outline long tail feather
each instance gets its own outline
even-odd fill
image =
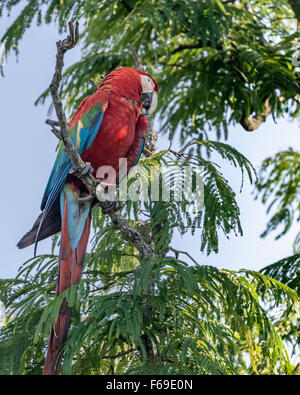
[[[43,222],[43,226],[41,226],[41,220],[43,216],[43,213],[41,213],[35,222],[31,230],[25,234],[19,242],[18,241],[17,247],[21,249],[33,244],[37,241],[39,241],[49,237],[60,231],[61,226],[61,222],[60,209],[59,199],[53,204],[47,216]]]
[[[56,291],[57,296],[72,285],[78,282],[81,278],[82,268],[89,236],[91,219],[90,206],[86,205],[80,205],[73,200],[69,206],[67,203],[67,196],[63,197],[61,238],[61,242],[59,259],[58,276]],[[55,325],[51,332],[49,342],[48,349],[43,372],[44,375],[57,375],[62,357],[60,350],[66,339],[71,321],[72,309],[64,298],[62,303],[59,315]],[[75,218],[76,223],[70,223],[70,216],[72,222],[75,217],[69,214],[71,204],[77,204],[77,218]],[[80,237],[74,249],[74,235],[78,238],[78,231]],[[78,227],[83,212],[84,223]],[[73,230],[69,231],[71,226]],[[76,228],[74,233],[74,226]],[[72,236],[70,238],[70,231]]]

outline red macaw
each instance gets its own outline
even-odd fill
[[[102,80],[94,94],[84,99],[75,113],[69,125],[69,131],[76,147],[83,160],[90,163],[95,177],[100,166],[111,166],[118,175],[119,169],[119,158],[126,158],[128,170],[136,164],[143,150],[147,125],[147,121],[142,112],[143,107],[149,115],[155,110],[157,103],[158,86],[156,81],[147,73],[131,68],[124,67],[113,71]],[[91,208],[96,202],[82,202],[77,198],[87,196],[87,191],[81,181],[70,173],[72,166],[61,141],[59,151],[42,200],[41,208],[42,212],[31,229],[18,243],[18,248],[24,248],[56,233],[61,230],[61,242],[59,255],[58,276],[56,290],[56,296],[80,280],[90,230],[91,214]],[[58,353],[66,338],[70,324],[72,309],[64,299],[55,327],[51,331],[46,359],[43,374],[49,375],[58,374],[60,359]]]

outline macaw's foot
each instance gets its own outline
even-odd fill
[[[96,197],[91,194],[89,194],[87,195],[82,197],[78,197],[77,200],[80,203],[88,203],[92,202],[95,198]]]
[[[100,181],[96,188],[96,196],[100,204],[103,214],[108,214],[108,213],[113,211],[117,211],[122,207],[116,198],[115,191],[114,187],[110,190],[109,191],[109,186],[108,184],[104,184]]]
[[[78,178],[81,178],[87,176],[88,174],[92,174],[93,170],[94,170],[89,162],[85,162],[85,167],[80,170],[75,170],[72,168],[69,173],[70,174]]]
[[[117,201],[105,201],[107,202],[102,202],[101,205],[102,213],[104,214],[108,214],[110,212],[114,211],[118,211],[121,207],[120,203]]]

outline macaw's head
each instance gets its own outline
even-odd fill
[[[157,82],[148,74],[142,71],[132,68],[126,67],[122,67],[110,73],[103,79],[99,85],[99,87],[112,89],[111,90],[116,94],[131,100],[137,101],[145,109],[146,115],[151,114],[154,112],[157,106],[158,88]]]

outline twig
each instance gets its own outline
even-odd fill
[[[89,81],[92,86],[93,86],[97,91],[98,87],[94,80],[92,79],[89,80]]]
[[[95,292],[104,291],[108,289],[113,285],[118,283],[118,279],[115,279],[117,280],[111,282],[104,286],[100,287],[96,287],[88,292],[92,293]]]
[[[183,157],[185,156],[186,155],[181,152],[178,152],[171,149],[171,148],[167,148],[169,149],[167,150],[177,156],[182,157]]]
[[[209,40],[207,40],[205,47],[204,44],[201,38],[200,38],[197,43],[189,44],[182,44],[175,48],[171,53],[172,56],[178,52],[188,49],[199,49],[207,47],[212,47],[213,49],[213,45],[211,41]],[[223,50],[224,48],[222,44],[220,43],[216,43],[215,48],[215,49],[219,50]]]
[[[134,47],[130,45],[129,48],[129,49],[133,56],[135,60],[136,65],[136,69],[143,71],[144,71],[144,68],[140,58],[137,53]]]
[[[154,152],[150,151],[148,148],[144,147],[144,150],[150,155],[154,154]]]
[[[254,11],[250,2],[246,2],[244,6],[244,7],[248,13],[249,12],[252,16],[254,21],[258,29],[258,31],[260,34],[261,39],[264,45],[265,45],[268,47],[270,46],[269,42],[265,39],[264,35],[261,31],[260,33],[260,29],[262,26],[257,17]]]
[[[60,125],[59,124],[57,121],[52,121],[48,119],[44,122],[49,125],[50,125],[52,129],[51,130],[58,139],[61,140],[62,138],[61,131],[55,127]]]
[[[172,247],[169,247],[169,249],[175,253],[175,256],[177,260],[179,255],[180,254],[184,254],[190,258],[196,265],[201,266],[190,254],[184,251],[177,250]]]
[[[108,283],[109,284],[100,287],[96,287],[89,292],[93,292],[102,291],[109,289],[112,285],[116,284],[116,286],[122,277],[126,277],[129,273],[130,274],[134,273],[134,270],[130,270],[130,271],[119,272],[117,278],[116,278]],[[121,254],[123,255],[130,256],[134,256],[133,254]],[[138,260],[141,257],[135,256]]]
[[[101,359],[113,359],[118,358],[122,356],[126,355],[135,351],[138,351],[135,349],[129,349],[129,350],[122,352],[119,353],[115,355],[102,356]]]

